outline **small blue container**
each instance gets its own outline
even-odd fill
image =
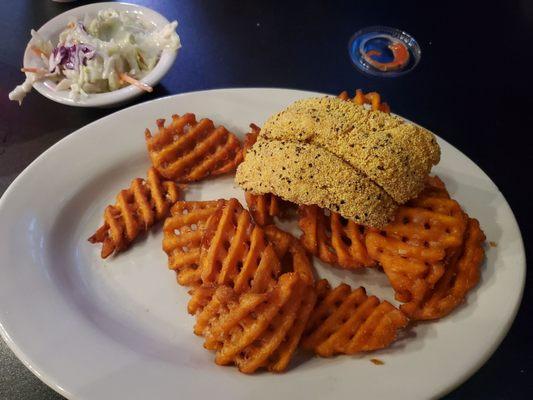
[[[415,39],[409,34],[403,31],[394,28],[382,26],[373,26],[362,29],[354,34],[349,41],[348,49],[351,60],[358,69],[364,73],[375,76],[391,77],[395,77],[403,75],[414,69],[420,60],[421,56],[421,50]]]

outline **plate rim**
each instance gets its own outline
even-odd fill
[[[161,97],[131,105],[106,115],[78,128],[48,148],[31,162],[10,184],[0,198],[0,215],[11,194],[20,186],[20,182],[32,169],[53,152],[83,134],[83,130],[99,123],[106,119],[111,119],[117,114],[133,108],[141,108],[147,104],[168,100],[193,94],[200,94],[216,92],[268,90],[285,92],[289,91],[303,93],[316,96],[337,96],[332,94],[303,89],[275,87],[231,87],[202,90],[194,90]],[[436,134],[432,132],[438,139],[451,147],[478,167],[485,177],[499,193],[510,211],[514,225],[516,226],[519,238],[520,271],[522,275],[521,285],[519,294],[504,328],[500,332],[496,340],[485,351],[474,365],[452,384],[433,394],[435,398],[446,395],[461,385],[474,375],[487,361],[499,347],[511,328],[522,303],[526,280],[527,264],[523,236],[515,214],[508,201],[498,187],[486,172],[476,163],[458,148]],[[40,380],[52,389],[67,398],[73,398],[74,394],[63,388],[57,380],[49,376],[46,372],[34,367],[35,363],[32,358],[21,348],[17,344],[5,327],[2,319],[0,317],[0,335],[9,348],[24,365]],[[397,114],[391,113],[409,122],[417,124]]]

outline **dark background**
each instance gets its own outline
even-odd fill
[[[528,258],[532,257],[531,177],[533,121],[532,100],[533,4],[532,0],[491,2],[425,2],[415,3],[403,1],[291,2],[168,0],[129,1],[150,7],[179,23],[178,30],[183,46],[173,68],[152,93],[144,96],[138,101],[195,90],[229,87],[286,87],[334,93],[357,88],[379,91],[395,112],[425,126],[460,149],[488,173],[506,197],[515,213],[523,234]],[[35,93],[29,94],[22,107],[9,101],[7,94],[24,79],[19,70],[30,29],[39,27],[51,18],[68,9],[89,2],[83,1],[61,4],[46,0],[9,0],[2,2],[3,10],[0,14],[0,195],[27,165],[46,149],[73,131],[116,110],[80,109],[57,104]],[[533,300],[529,291],[533,282],[528,274],[522,305],[511,331],[489,361],[470,379],[446,398],[520,399],[533,398],[532,369],[533,350],[530,315],[533,310]],[[422,60],[415,70],[403,77],[391,79],[366,77],[355,70],[347,55],[347,43],[351,35],[360,28],[378,24],[405,29],[417,39],[422,49]],[[28,372],[0,339],[0,399],[56,399],[61,398]]]

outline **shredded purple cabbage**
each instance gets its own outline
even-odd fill
[[[49,59],[49,71],[52,73],[57,72],[58,68],[61,68],[75,70],[79,69],[80,65],[87,66],[87,60],[91,60],[95,55],[95,49],[93,46],[85,44],[74,44],[72,45],[59,45],[53,49]]]

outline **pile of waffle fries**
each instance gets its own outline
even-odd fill
[[[168,256],[168,267],[176,272],[178,284],[189,288],[188,312],[196,317],[194,333],[204,338],[204,348],[215,352],[215,362],[221,365],[234,364],[241,372],[252,373],[261,368],[274,372],[284,371],[297,351],[307,351],[323,357],[371,351],[386,348],[417,320],[434,320],[445,316],[463,302],[467,294],[479,281],[485,237],[477,220],[470,218],[450,196],[440,178],[428,177],[425,189],[417,196],[399,207],[392,222],[380,229],[364,226],[337,213],[314,205],[292,204],[272,194],[246,194],[247,209],[235,198],[204,201],[181,201],[186,184],[235,171],[257,139],[260,129],[253,124],[242,145],[237,136],[208,119],[197,121],[193,114],[175,115],[166,127],[165,120],[157,120],[157,133],[145,132],[147,149],[152,163],[145,179],[135,178],[128,189],[119,191],[115,204],[105,208],[103,224],[88,241],[102,244],[101,258],[124,251],[140,236],[156,223],[163,220],[163,250]],[[315,281],[314,256],[329,265],[347,269],[373,268],[384,272],[394,292],[399,307],[368,294],[363,287],[353,289],[344,282],[333,289],[325,279]],[[376,92],[365,94],[358,89],[352,99],[346,91],[338,95],[341,99],[388,113],[389,107]],[[276,220],[295,217],[303,234],[298,238],[276,226]]]

